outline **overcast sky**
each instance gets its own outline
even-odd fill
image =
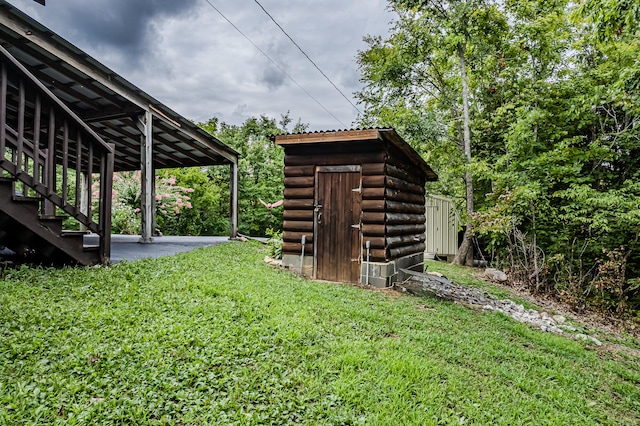
[[[234,28],[205,0],[48,0],[45,8],[31,0],[9,0],[10,3],[91,55],[149,94],[184,116],[197,122],[205,121],[214,116],[227,123],[240,124],[249,117],[264,114],[276,118],[289,111],[294,123],[299,118],[310,125],[309,130],[330,130],[351,127],[358,113],[324,78],[276,26],[254,0],[208,0],[307,91],[341,121],[336,120],[276,67]],[[386,9],[386,0],[259,0],[262,5],[355,105],[352,93],[360,89],[359,74],[355,58],[358,50],[366,48],[363,35],[385,35],[393,16]]]

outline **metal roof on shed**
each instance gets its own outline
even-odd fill
[[[406,155],[410,161],[420,169],[425,174],[427,181],[434,181],[438,179],[437,175],[418,153],[392,128],[379,128],[377,129],[359,129],[326,131],[278,135],[274,137],[276,143],[283,146],[307,144],[344,143],[351,143],[361,141],[379,140],[389,142]]]

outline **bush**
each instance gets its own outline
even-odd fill
[[[269,248],[269,254],[272,258],[277,259],[282,259],[282,253],[283,231],[275,231],[269,228],[265,231],[270,238],[266,241]]]

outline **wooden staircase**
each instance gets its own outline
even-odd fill
[[[45,216],[40,213],[43,197],[24,197],[15,194],[15,179],[5,178],[0,178],[0,244],[9,248],[21,258],[31,263],[60,265],[73,264],[90,265],[100,263],[101,259],[98,246],[85,244],[84,239],[88,232],[82,231],[70,231],[62,229],[65,216]]]
[[[70,109],[3,48],[0,47],[0,244],[10,249],[25,261],[41,264],[72,264],[89,265],[108,262],[110,253],[111,209],[112,180],[114,159],[114,145],[106,143]],[[87,233],[97,233],[99,244],[92,246],[85,244]],[[63,230],[63,223],[73,222],[79,231]]]

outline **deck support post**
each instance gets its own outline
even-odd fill
[[[115,144],[109,143],[111,150],[107,155],[106,159],[101,166],[101,177],[100,182],[101,188],[100,192],[104,195],[99,204],[99,214],[101,227],[100,240],[100,253],[101,263],[106,266],[110,263],[111,250],[112,200],[112,195],[115,154],[116,151]]]
[[[140,243],[153,243],[153,234],[155,222],[155,180],[153,164],[153,115],[151,111],[147,109],[143,119],[141,116],[141,128],[143,132],[141,140],[141,213],[142,229]]]
[[[230,239],[236,239],[238,236],[238,165],[237,161],[230,164]]]

